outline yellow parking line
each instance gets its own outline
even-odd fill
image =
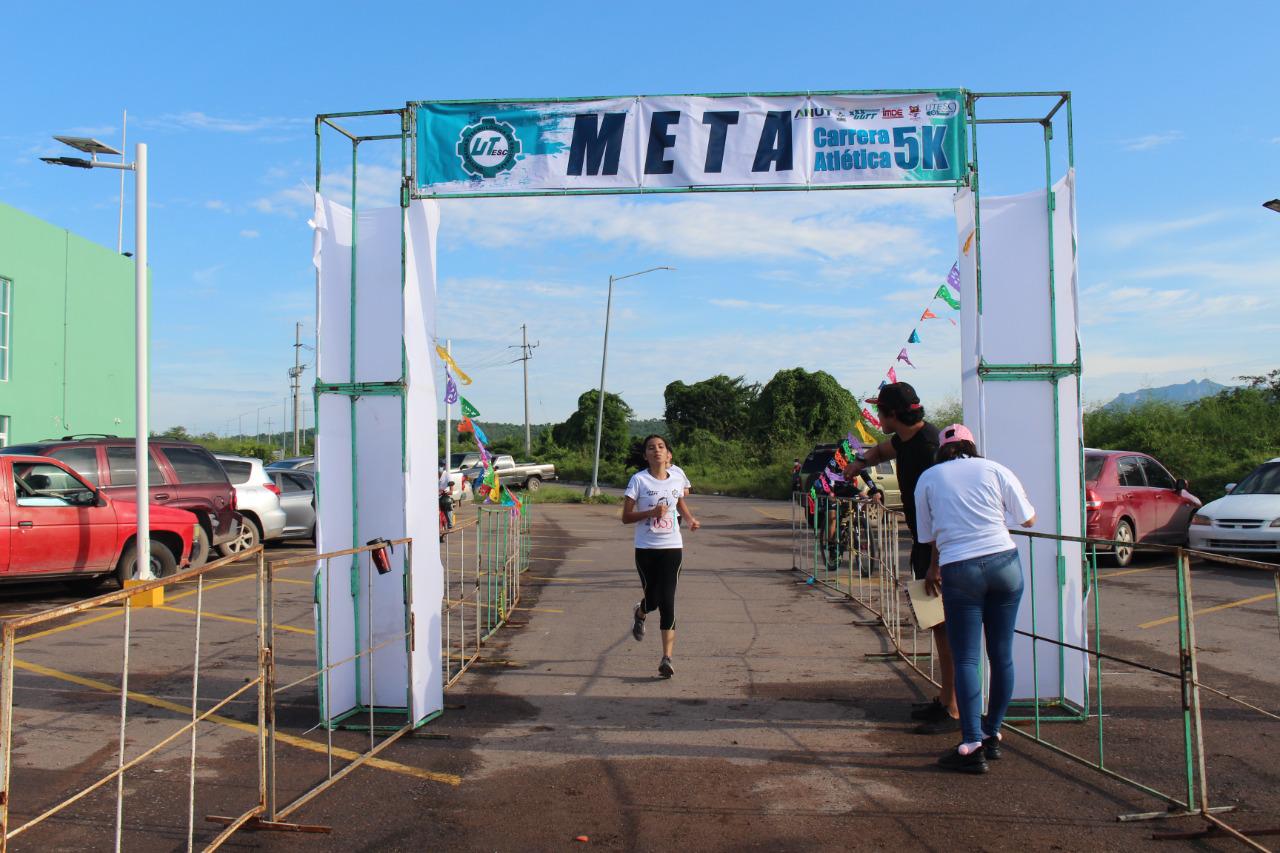
[[[113,610],[70,623],[19,637],[15,642],[19,644],[84,626],[120,616],[123,612],[122,608]]]
[[[560,609],[533,607],[524,607],[519,606],[512,608],[512,610],[525,611],[532,611],[552,613],[562,614],[565,612]]]
[[[257,620],[220,614],[204,610],[203,617],[213,619],[257,626]],[[280,631],[293,632],[314,635],[314,630],[295,627],[284,624],[275,624],[275,629]],[[197,615],[197,611],[189,609],[163,605],[154,609],[189,615]]]
[[[1152,571],[1156,567],[1147,567],[1149,568],[1119,570],[1099,574],[1097,578],[1102,579],[1119,576],[1134,574]]]
[[[274,583],[282,583],[300,585],[310,587],[314,587],[314,580],[302,580],[276,577],[274,579]]]
[[[1268,593],[1196,611],[1196,617],[1203,615],[1227,609],[1260,602],[1274,598],[1276,593]],[[1140,628],[1145,629],[1177,621],[1177,616],[1175,615],[1141,624]]]
[[[772,520],[789,521],[792,519],[792,515],[788,513],[784,515],[778,515],[767,512],[765,510],[758,507],[753,507],[754,510],[763,516]]]
[[[15,658],[14,665],[20,669],[104,692],[119,695],[119,686],[75,675]],[[452,774],[434,772],[375,757],[365,762],[366,766],[375,767],[415,778],[458,786],[462,777]],[[127,694],[132,700],[190,717],[191,709],[150,695],[131,691]],[[278,732],[275,739],[279,742],[316,753],[326,754],[325,744]],[[255,725],[217,715],[211,715],[206,720],[256,736],[259,728]],[[333,751],[334,756],[349,760],[357,759],[361,754],[334,746]]]

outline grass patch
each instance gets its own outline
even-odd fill
[[[534,504],[574,504],[617,505],[622,503],[622,498],[616,495],[602,494],[589,498],[585,497],[583,489],[561,486],[544,485],[535,492],[520,492],[522,502]]]

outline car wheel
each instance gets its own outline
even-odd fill
[[[526,482],[525,487],[528,492],[536,492],[540,489],[542,482],[541,478],[537,476],[531,476]]]
[[[258,545],[261,540],[261,535],[255,523],[250,518],[242,518],[237,534],[234,538],[218,547],[224,557],[245,553]]]
[[[1113,560],[1117,566],[1123,568],[1129,566],[1133,559],[1135,534],[1131,523],[1125,519],[1121,519],[1117,524],[1113,538],[1116,542],[1129,544],[1115,546],[1113,552]]]
[[[169,548],[159,541],[151,540],[150,544],[151,564],[152,573],[158,578],[168,577],[177,571],[177,559]],[[125,582],[134,578],[137,559],[136,541],[126,549],[120,558],[115,575],[115,579],[119,588],[124,588]]]
[[[200,568],[207,563],[211,549],[209,536],[202,524],[197,526],[193,534],[193,545],[190,563],[191,568]]]

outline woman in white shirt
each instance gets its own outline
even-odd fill
[[[1020,482],[1008,468],[979,456],[971,431],[959,423],[941,430],[937,464],[922,474],[915,492],[918,541],[935,545],[926,584],[930,594],[942,594],[948,638],[954,662],[957,707],[960,713],[963,742],[939,758],[939,765],[962,772],[983,773],[988,770],[987,759],[1000,758],[1000,729],[1013,692],[1014,672],[1012,647],[1016,620],[1024,585],[1018,552],[1008,531],[1010,521],[1031,528],[1036,516]],[[981,716],[982,692],[979,667],[984,632],[991,669],[987,716]]]
[[[644,439],[644,455],[648,466],[632,476],[624,492],[623,524],[637,524],[635,535],[635,561],[645,596],[633,609],[632,633],[637,642],[644,638],[646,614],[659,610],[663,654],[659,666],[659,675],[669,679],[674,673],[672,662],[675,637],[675,594],[682,558],[682,540],[679,519],[683,515],[691,532],[701,527],[685,503],[689,482],[680,469],[672,469],[670,449],[664,437],[652,434]]]

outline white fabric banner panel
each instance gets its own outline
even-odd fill
[[[964,95],[959,89],[908,93],[744,96],[659,96],[559,102],[420,102],[410,105],[415,112],[414,195],[425,197],[496,194],[504,195],[566,191],[638,192],[647,190],[769,186],[803,188],[812,185],[865,185],[960,182],[966,170]]]
[[[437,202],[414,200],[406,214],[404,314],[406,318],[404,342],[408,365],[406,400],[406,448],[405,499],[406,533],[414,540],[411,612],[415,630],[414,665],[411,670],[412,720],[417,723],[443,709],[443,675],[441,667],[441,610],[444,592],[443,573],[439,548],[438,490],[437,397],[433,368],[436,309],[436,250],[440,211]]]
[[[443,709],[438,619],[443,585],[437,545],[435,405],[430,353],[423,354],[435,320],[434,231],[422,201],[407,213],[400,208],[357,212],[353,226],[350,209],[317,196],[314,258],[318,272],[317,369],[320,394],[317,419],[318,547],[321,553],[357,547],[374,538],[397,539],[412,535],[418,546],[410,562],[408,548],[398,545],[390,555],[391,572],[379,575],[366,554],[318,563],[316,570],[317,645],[321,663],[366,654],[340,667],[319,686],[325,719],[330,725],[354,711],[370,708],[407,708],[415,723]],[[421,366],[404,374],[404,354],[412,343]],[[409,249],[402,290],[401,262],[402,226]],[[412,655],[406,632],[415,631]],[[356,278],[352,282],[352,231]],[[351,340],[356,341],[353,372]]]
[[[1072,363],[1079,352],[1074,214],[1074,173],[1054,185],[1053,243],[1050,247],[1050,217],[1045,190],[1012,197],[983,197],[977,224],[971,191],[963,188],[955,197],[962,309],[961,360],[965,423],[973,430],[983,454],[1010,467],[1022,481],[1037,512],[1036,531],[1082,536],[1080,477],[1081,430],[1078,373],[1059,376],[1056,385],[1030,366]],[[1032,601],[1035,609],[1035,630],[1039,635],[1083,647],[1087,646],[1081,545],[1016,537],[1027,582],[1017,628],[1032,632]],[[1087,654],[1044,642],[1033,645],[1029,637],[1015,637],[1016,699],[1066,700],[1082,707],[1086,700]],[[979,307],[977,271],[981,264],[981,303]],[[983,375],[979,366],[1005,366]],[[1051,298],[1049,258],[1054,256]],[[1016,364],[1028,368],[1016,379]],[[1056,317],[1056,355],[1052,334]],[[980,223],[980,241],[974,232]]]

